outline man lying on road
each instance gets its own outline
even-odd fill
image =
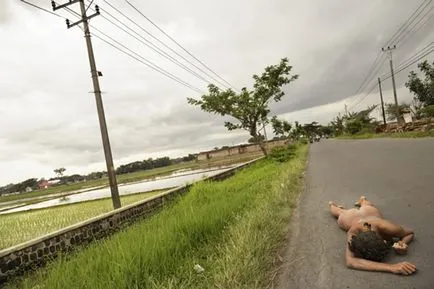
[[[402,262],[394,264],[389,264],[380,262],[386,257],[394,238],[399,238],[392,246],[398,254],[405,254],[408,248],[408,244],[412,241],[414,234],[413,230],[401,226],[384,219],[380,211],[371,203],[363,195],[355,205],[361,208],[345,209],[334,202],[329,202],[330,210],[333,216],[337,217],[337,223],[339,227],[347,232],[347,238],[346,261],[348,268],[363,270],[390,272],[398,274],[409,275],[416,272],[416,266],[408,262]]]

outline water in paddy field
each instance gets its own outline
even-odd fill
[[[206,177],[214,176],[227,170],[234,166],[227,166],[225,167],[191,170],[181,170],[165,176],[157,177],[139,182],[128,184],[122,184],[118,186],[119,194],[124,195],[146,192],[171,188],[180,186],[200,180]],[[6,214],[11,213],[51,207],[56,206],[82,202],[84,201],[93,200],[111,197],[110,187],[99,189],[84,192],[50,200],[1,211],[0,214]]]

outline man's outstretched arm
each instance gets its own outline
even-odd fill
[[[413,240],[414,236],[414,232],[412,229],[404,227],[400,225],[395,224],[387,220],[382,220],[382,222],[378,224],[378,227],[381,233],[392,237],[396,237],[400,238],[400,240],[406,244],[408,244]]]
[[[403,262],[392,264],[377,262],[372,261],[355,257],[353,253],[349,248],[347,244],[346,253],[346,263],[348,268],[370,271],[388,272],[392,273],[405,275],[409,275],[413,274],[416,270],[416,266],[408,262]]]

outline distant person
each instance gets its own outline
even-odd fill
[[[345,209],[332,201],[328,203],[333,216],[337,218],[337,223],[339,227],[347,232],[346,264],[349,268],[361,270],[389,272],[397,274],[410,275],[416,272],[416,266],[408,262],[401,262],[394,264],[382,263],[392,246],[398,255],[406,254],[408,247],[414,236],[413,230],[393,223],[384,219],[379,209],[374,206],[366,197],[362,196],[355,205],[360,208]]]

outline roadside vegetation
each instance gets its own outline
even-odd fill
[[[0,215],[0,250],[7,248],[52,232],[59,229],[66,227],[113,210],[112,200],[108,197],[107,199],[97,200],[65,205],[44,209]],[[131,195],[121,196],[122,203],[126,205],[140,201],[162,192],[163,191],[155,191],[153,192],[142,193]]]
[[[74,255],[60,257],[45,268],[37,271],[6,288],[60,288],[117,288],[232,288],[264,288],[272,282],[275,266],[278,261],[278,251],[282,244],[287,233],[290,216],[301,188],[303,171],[306,163],[307,145],[292,145],[287,154],[283,151],[272,152],[268,158],[261,160],[224,181],[218,182],[203,182],[195,184],[189,192],[164,210],[104,240],[98,241]]]
[[[430,137],[434,137],[434,130],[429,130],[431,131],[408,131],[392,133],[364,133],[352,135],[344,135],[337,137],[340,139],[362,139],[383,138],[417,138]]]

